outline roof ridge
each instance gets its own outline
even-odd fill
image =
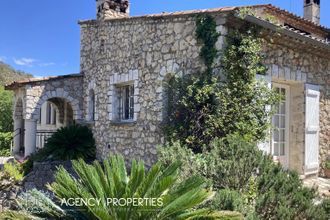
[[[285,13],[290,16],[294,17],[296,19],[303,21],[319,28],[321,28],[328,32],[330,32],[328,27],[325,26],[320,24],[317,24],[301,16],[287,10],[271,4],[268,4],[264,6],[272,10],[275,10],[273,9],[284,12]]]
[[[138,15],[126,17],[114,18],[108,19],[105,21],[127,20],[132,19],[145,18],[162,17],[186,15],[193,14],[208,13],[227,12],[236,10],[242,8],[267,8],[271,10],[275,10],[284,13],[288,16],[290,16],[307,24],[312,25],[317,28],[321,28],[322,30],[330,33],[329,28],[326,27],[322,25],[317,24],[300,16],[293,13],[289,11],[273,5],[271,4],[258,4],[254,5],[247,5],[231,6],[227,6],[205,9],[197,9],[185,10],[170,12],[155,13],[153,14]],[[95,20],[82,20],[77,23],[82,24],[97,21]]]

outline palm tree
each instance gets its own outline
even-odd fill
[[[160,163],[155,164],[147,173],[143,162],[133,160],[130,175],[128,175],[125,165],[123,156],[111,156],[104,161],[103,165],[96,161],[92,165],[86,164],[83,160],[73,161],[73,166],[78,178],[72,176],[61,166],[55,176],[55,182],[48,186],[55,194],[62,203],[70,198],[92,198],[101,202],[96,205],[84,205],[78,208],[83,213],[89,218],[93,219],[108,220],[116,220],[179,219],[242,219],[240,213],[217,212],[206,209],[197,209],[196,206],[201,204],[212,197],[213,193],[204,187],[204,182],[202,178],[194,176],[181,183],[177,183],[180,164],[176,162],[167,167],[162,167]],[[110,200],[121,199],[121,203],[109,203]],[[131,201],[141,201],[142,198],[150,202],[136,203]],[[154,199],[153,205],[148,199]]]

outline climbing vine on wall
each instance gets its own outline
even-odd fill
[[[200,55],[204,62],[207,68],[207,73],[210,73],[212,70],[212,66],[217,56],[218,51],[215,47],[217,41],[220,35],[216,30],[216,23],[212,16],[208,15],[201,15],[203,16],[198,16],[196,22],[197,27],[196,30],[196,35],[197,39],[202,45],[201,52],[200,50]]]
[[[257,36],[258,30],[253,27],[239,30],[230,30],[227,39],[228,44],[224,50],[221,59],[223,79],[220,79],[220,73],[213,68],[214,61],[218,58],[218,52],[215,45],[220,35],[216,30],[217,25],[213,17],[209,15],[197,16],[196,23],[196,37],[201,46],[200,56],[207,68],[204,72],[200,72],[182,77],[173,77],[169,80],[168,93],[168,120],[165,129],[168,140],[177,140],[193,149],[196,152],[201,152],[208,149],[209,143],[216,137],[225,137],[228,135],[236,133],[252,141],[256,141],[265,138],[269,125],[272,112],[265,110],[267,106],[272,106],[278,101],[278,97],[267,85],[256,80],[256,74],[265,74],[267,69],[262,63],[262,42]]]

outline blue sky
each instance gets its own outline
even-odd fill
[[[0,0],[0,59],[16,68],[38,76],[59,75],[79,72],[79,59],[80,37],[78,20],[90,19],[95,18],[95,0],[28,0]],[[201,9],[225,6],[250,5],[257,4],[266,4],[270,3],[299,15],[303,15],[303,0],[131,0],[131,15],[140,15],[154,13],[176,11],[194,9]],[[330,1],[323,1],[321,3],[321,24],[330,27]]]

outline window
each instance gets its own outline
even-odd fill
[[[46,124],[49,124],[47,125],[51,124],[51,122],[52,116],[51,118],[52,111],[51,104],[49,103],[47,103],[46,114]]]
[[[53,107],[52,110],[52,124],[55,125],[56,125],[57,117],[56,110],[54,106],[51,107]]]
[[[91,121],[95,121],[96,119],[96,106],[95,102],[96,102],[94,90],[92,88],[89,93],[89,109],[88,107],[89,113],[89,120]]]
[[[57,118],[56,109],[54,105],[48,102],[47,101],[46,114],[46,124],[49,125],[56,125]],[[40,111],[41,113],[41,110]]]
[[[288,152],[289,134],[288,128],[289,126],[289,86],[275,84],[274,87],[275,87],[275,91],[279,93],[280,94],[282,99],[280,103],[276,106],[276,112],[273,117],[273,147],[272,152],[273,150],[273,155],[277,157],[287,157]]]
[[[39,124],[41,124],[42,118],[42,107],[40,107],[39,114],[39,118],[37,122]]]
[[[118,98],[119,102],[118,111],[118,117],[120,121],[134,120],[134,86],[132,85],[124,85],[126,86],[122,86],[118,87]]]

